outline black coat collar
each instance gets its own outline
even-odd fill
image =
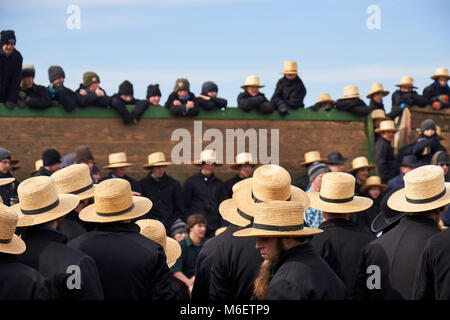
[[[134,223],[113,222],[111,223],[101,223],[97,225],[95,229],[99,231],[120,232],[139,233],[140,229],[138,225]]]
[[[46,228],[43,226],[36,226],[32,227],[29,227],[25,232],[23,236],[23,237],[25,241],[30,240],[36,240],[52,242],[57,242],[65,244],[67,243],[67,237],[61,233],[55,230],[56,231],[48,229],[50,228]]]

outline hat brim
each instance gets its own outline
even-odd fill
[[[387,129],[382,129],[378,128],[374,130],[376,133],[387,132],[397,132],[400,130],[396,128],[389,129],[385,130]]]
[[[326,202],[320,199],[320,192],[308,192],[307,194],[311,201],[310,207],[324,212],[335,213],[347,213],[360,212],[365,210],[371,207],[373,203],[371,199],[364,197],[356,196],[355,195],[351,201],[343,203],[334,203]]]
[[[446,80],[450,79],[450,76],[448,75],[434,75],[430,77],[431,79],[435,80],[440,77],[443,77],[448,79]]]
[[[255,85],[249,84],[247,85],[242,85],[241,88],[245,88],[244,89],[248,87],[256,87],[261,88],[266,86],[264,85]]]
[[[166,257],[166,261],[169,268],[171,268],[176,262],[181,255],[182,251],[180,244],[174,239],[170,237],[166,237],[166,247],[165,251]]]
[[[415,86],[410,84],[403,84],[399,83],[401,84],[397,84],[394,86],[401,87],[405,87],[416,88],[416,89],[419,88]]]
[[[222,201],[220,205],[219,206],[219,212],[224,220],[225,220],[235,225],[243,227],[248,225],[252,222],[251,221],[243,217],[238,213],[237,208],[235,204],[233,199],[229,199]]]
[[[110,164],[106,166],[102,167],[105,169],[117,168],[128,167],[135,165],[131,163],[113,163],[115,164]]]
[[[327,103],[335,104],[337,102],[334,100],[330,100],[332,99],[328,100],[318,101],[314,104],[316,105],[320,104]]]
[[[153,205],[150,199],[144,197],[138,196],[132,196],[133,200],[134,208],[126,213],[119,215],[108,215],[104,216],[98,214],[95,208],[95,203],[88,206],[81,210],[79,214],[80,219],[87,222],[104,223],[114,222],[121,221],[138,218],[144,215],[149,212]]]
[[[37,214],[31,215],[23,214],[20,206],[20,202],[10,207],[17,213],[19,218],[18,220],[17,227],[24,227],[37,225],[52,221],[56,219],[60,218],[64,216],[76,208],[80,201],[77,195],[70,194],[58,194],[59,204],[54,208],[45,212]]]
[[[342,97],[337,100],[343,100],[356,98],[360,98],[360,96],[358,95],[355,95],[347,97]]]
[[[13,234],[13,237],[9,243],[0,243],[0,252],[10,254],[19,255],[17,254],[22,254],[26,249],[26,245],[24,241],[18,236],[15,234]]]
[[[305,161],[299,164],[299,166],[303,166],[311,164],[315,162],[321,162],[325,164],[329,163],[328,162],[328,159],[316,159],[318,160],[309,161]]]
[[[371,184],[369,185],[363,185],[360,189],[361,192],[365,192],[367,190],[372,187],[379,187],[383,193],[387,188],[387,185],[385,184]]]
[[[343,160],[331,161],[327,160],[327,164],[333,165],[340,164],[345,164],[345,161],[346,163],[348,159],[346,158],[341,159]]]
[[[400,212],[391,217],[387,218],[384,212],[380,212],[373,220],[371,224],[371,230],[376,233],[377,233],[383,230],[397,221],[406,215],[408,214],[406,213]]]
[[[216,161],[212,161],[208,163],[205,161],[194,161],[194,165],[199,167],[203,165],[204,164],[210,164],[214,165],[218,167],[218,166],[222,166],[224,164],[217,163]]]
[[[15,178],[1,178],[0,181],[0,186],[8,185],[9,184],[15,181]]]
[[[143,168],[148,169],[154,167],[164,166],[168,166],[173,164],[173,162],[157,162],[159,163],[149,164],[145,164],[143,167]]]
[[[372,169],[376,167],[375,165],[368,165],[366,166],[362,166],[354,168],[349,169],[347,172],[349,173],[353,173],[358,170],[365,168],[370,169]]]
[[[388,207],[394,210],[404,212],[421,212],[435,209],[449,204],[450,200],[450,183],[445,183],[446,193],[440,198],[434,201],[426,203],[421,204],[415,203],[416,204],[411,203],[406,200],[405,192],[405,188],[400,189],[391,195],[388,200]]]
[[[248,162],[241,163],[237,163],[233,164],[230,166],[232,170],[233,169],[238,169],[239,166],[249,164],[247,165],[251,165],[253,168],[257,166],[257,164],[253,164],[247,161]]]
[[[293,231],[274,231],[258,229],[252,227],[248,228],[244,228],[233,233],[233,236],[238,237],[303,237],[312,236],[323,232],[323,230],[321,229],[305,227],[299,230]]]
[[[280,72],[280,74],[298,74],[298,71],[282,71],[284,72]]]
[[[81,193],[77,194],[76,194],[80,200],[85,200],[94,197],[96,185],[93,185],[90,189]]]
[[[387,95],[391,92],[388,91],[380,90],[373,92],[367,95],[366,97],[370,99],[372,96],[378,93],[382,93],[384,97],[385,96]]]
[[[252,198],[253,188],[253,178],[248,178],[240,182],[243,185],[238,189],[233,194],[234,205],[247,215],[253,217],[257,207],[257,205]],[[307,209],[310,205],[310,200],[306,193],[296,186],[290,185],[290,201],[302,202]]]

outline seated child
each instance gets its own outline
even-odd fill
[[[165,104],[165,107],[168,108],[173,115],[190,116],[195,116],[199,114],[199,108],[194,94],[189,91],[190,85],[188,79],[182,78],[176,80],[174,91],[169,95],[168,99]]]
[[[265,86],[260,84],[259,77],[255,76],[248,76],[246,79],[245,84],[241,86],[245,91],[239,94],[237,98],[238,107],[247,112],[252,110],[256,110],[262,113],[266,114],[273,113],[274,107],[267,99],[264,94],[259,91],[259,89]]]
[[[214,82],[208,81],[203,83],[201,95],[197,96],[197,102],[200,108],[204,110],[224,110],[227,106],[227,100],[217,97],[218,87]]]
[[[431,103],[433,108],[437,110],[446,108],[450,107],[449,99],[450,93],[450,89],[447,83],[449,78],[448,72],[448,68],[437,68],[435,74],[430,78],[435,81],[423,90],[423,96],[427,98]]]

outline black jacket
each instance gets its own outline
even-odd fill
[[[200,109],[207,110],[219,110],[223,108],[225,109],[227,106],[227,101],[226,99],[215,97],[217,98],[211,97],[210,96],[210,100],[206,100],[198,97],[197,96],[196,101]]]
[[[120,178],[126,180],[129,182],[131,186],[131,190],[137,192],[141,193],[141,190],[139,182],[138,182],[132,178],[126,175],[123,177]],[[99,183],[108,179],[115,178],[117,178],[112,176],[112,174],[111,172],[108,176],[104,177],[99,180]]]
[[[238,173],[236,176],[226,181],[225,183],[226,191],[227,189],[228,198],[231,198],[232,196],[232,189],[234,185],[235,184],[243,180],[244,179],[240,177]]]
[[[415,275],[425,243],[432,236],[440,232],[435,222],[428,218],[416,215],[414,216],[406,216],[402,218],[397,226],[366,246],[362,252],[355,288],[352,295],[354,299],[373,300],[398,300],[409,299],[412,289]],[[380,289],[368,289],[367,284],[368,277],[367,268],[372,265],[379,266],[380,272]]]
[[[11,198],[17,198],[17,202],[18,200],[17,189],[17,185],[13,183],[11,183],[6,185],[0,186],[0,195],[4,204],[10,207],[11,203],[11,201],[10,203]],[[10,178],[14,176],[9,172],[6,174],[4,174],[0,172],[0,178]]]
[[[51,300],[50,291],[49,281],[36,270],[18,261],[15,255],[0,253],[0,300]]]
[[[304,191],[306,191],[307,190],[309,185],[310,185],[309,177],[307,174],[303,176],[294,181],[293,185],[296,186]]]
[[[413,148],[412,152],[417,158],[419,166],[422,165],[426,165],[430,164],[433,156],[437,151],[446,151],[446,149],[441,145],[440,140],[437,134],[432,135],[434,136],[429,137],[425,136],[421,136],[417,141]]]
[[[37,172],[33,175],[33,177],[42,176],[49,176],[49,177],[54,173],[44,168],[46,167],[42,166],[41,166]]]
[[[161,246],[155,242],[139,234],[139,226],[133,223],[126,223],[119,222],[100,224],[92,231],[82,235],[69,242],[70,246],[86,253],[95,260],[101,279],[105,300],[172,300],[172,294],[169,269],[166,263],[166,256]]]
[[[196,100],[197,100],[195,96],[192,92],[188,92],[189,97],[188,97],[187,101],[191,101],[194,102],[194,106],[192,109],[188,110],[186,107],[186,103],[183,103],[178,97],[178,96],[177,92],[173,92],[169,95],[168,99],[165,104],[165,107],[169,109],[172,115],[183,116],[195,116],[199,114],[200,110],[199,106]],[[177,100],[181,102],[181,106],[174,106],[173,103],[176,99]]]
[[[78,105],[78,101],[77,94],[73,91],[62,84],[64,83],[57,83],[53,85],[53,89],[48,85],[47,89],[54,104],[60,103],[65,109],[65,110],[69,112],[74,110]]]
[[[410,107],[414,105],[419,105],[417,106],[423,107],[428,104],[429,104],[429,100],[425,97],[421,95],[417,94],[417,92],[413,90],[414,91],[408,92],[403,92],[400,90],[396,90],[392,95],[392,106],[400,106],[403,102],[406,106]]]
[[[186,212],[186,216],[199,213],[204,215],[207,220],[207,238],[218,228],[224,224],[218,210],[220,203],[228,198],[228,195],[224,183],[213,174],[208,177],[200,173],[197,174],[187,179],[184,184],[182,190],[184,205]]]
[[[272,276],[265,295],[265,300],[344,300],[345,296],[345,288],[343,283],[323,259],[320,258],[310,243],[306,240],[305,242],[290,249],[283,253],[274,266],[272,272]]]
[[[383,184],[387,184],[389,180],[396,176],[398,173],[398,164],[394,156],[394,150],[391,146],[390,142],[381,137],[375,142],[375,160],[378,170],[378,174],[381,179]]]
[[[411,298],[417,300],[450,300],[450,229],[437,234],[429,239],[426,244],[420,260],[420,263],[416,274]]]
[[[64,217],[58,227],[58,229],[61,233],[67,237],[67,241],[70,241],[75,238],[81,235],[90,231],[94,229],[94,224],[83,221],[79,219],[79,213],[73,210]]]
[[[77,101],[79,106],[81,107],[96,106],[104,108],[108,108],[111,104],[111,99],[101,87],[98,88],[102,90],[103,90],[105,94],[104,96],[98,96],[93,92],[88,91],[81,83],[80,86],[75,92],[77,95]],[[87,95],[81,95],[80,92],[81,88],[87,91]]]
[[[304,105],[303,101],[306,95],[306,89],[301,79],[297,75],[293,80],[289,80],[284,77],[278,80],[275,91],[270,101],[270,102],[279,109],[283,104],[287,105],[288,109],[295,109],[304,108]]]
[[[59,300],[103,300],[103,291],[97,267],[93,259],[87,255],[66,245],[67,238],[62,234],[54,230],[49,229],[44,226],[28,227],[23,236],[27,249],[24,253],[18,256],[19,261],[36,269],[50,281],[52,292],[52,299]],[[79,274],[81,277],[80,289],[75,288],[69,289],[67,283],[73,283],[69,278],[75,272],[69,269],[70,265],[79,267]]]
[[[21,78],[22,65],[23,59],[21,53],[15,49],[7,56],[0,47],[0,103],[8,102],[17,103],[18,94]]]
[[[121,99],[119,94],[114,94],[111,98],[111,107],[117,111],[123,119],[123,123],[126,124],[131,123],[133,118],[127,108],[126,105],[136,105],[137,99],[136,101],[133,97],[132,101],[128,102],[125,101]]]
[[[170,232],[170,228],[174,221],[179,218],[186,221],[186,217],[184,211],[184,205],[182,196],[180,183],[165,173],[162,178],[157,180],[152,177],[150,172],[147,177],[139,181],[142,196],[149,198],[152,202],[153,206],[150,212],[146,214],[143,218],[147,218],[156,219],[162,222],[164,225],[168,235]]]
[[[52,101],[49,93],[47,88],[43,86],[34,84],[33,85],[32,87],[25,90],[24,91],[26,95],[29,99],[27,97],[27,104],[30,108],[37,109],[46,109],[52,106]]]
[[[371,225],[373,220],[380,212],[380,204],[384,194],[382,193],[375,199],[372,198],[368,193],[365,193],[360,195],[368,198],[372,200],[373,202],[372,206],[366,210],[362,212],[358,212],[354,213],[353,214],[355,218],[355,224],[361,228],[361,230],[363,230],[367,232],[372,232],[371,229]]]
[[[260,112],[265,114],[272,113],[274,109],[274,107],[267,99],[264,94],[260,93],[254,97],[250,95],[247,91],[243,91],[237,96],[238,107],[247,112],[252,110],[256,110]]]
[[[423,91],[423,96],[428,99],[430,103],[432,103],[436,101],[439,101],[439,96],[443,95],[447,95],[450,99],[450,90],[448,86],[446,87],[440,87],[438,88],[434,81],[433,83],[426,87]],[[446,103],[441,102],[442,104],[442,108],[450,108],[450,102],[445,104]]]
[[[365,102],[362,100],[358,98],[354,98],[350,99],[341,99],[337,100],[336,104],[336,108],[340,110],[348,112],[354,114],[358,116],[366,116],[372,112],[372,107],[367,106]]]
[[[255,247],[257,238],[239,238],[232,235],[231,228],[230,232],[225,231],[221,241],[217,246],[212,265],[210,274],[209,295],[209,299],[214,300],[250,300],[253,294],[253,284],[263,260],[259,251]]]
[[[315,248],[321,247],[317,243],[319,239],[323,237],[328,239],[330,241],[336,255],[339,270],[335,270],[336,274],[344,281],[348,296],[354,286],[358,265],[354,262],[358,261],[364,246],[376,238],[375,235],[365,232],[347,220],[343,219],[333,219],[322,222],[319,228],[324,230],[324,232],[314,236],[311,242]],[[317,251],[320,252],[319,248]]]

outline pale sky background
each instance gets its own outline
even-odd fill
[[[66,85],[75,90],[82,81],[83,71],[94,71],[99,74],[101,85],[109,95],[116,93],[121,82],[126,79],[133,83],[136,98],[145,98],[147,85],[160,83],[163,104],[173,88],[176,78],[187,77],[195,94],[199,94],[204,81],[212,80],[219,85],[219,96],[227,98],[229,106],[237,106],[236,98],[240,91],[247,75],[258,75],[265,86],[261,90],[270,100],[286,59],[298,61],[300,75],[307,89],[306,106],[314,104],[321,92],[329,92],[334,99],[342,97],[342,88],[347,85],[357,85],[365,101],[371,84],[378,81],[383,83],[384,87],[392,93],[403,75],[413,76],[420,92],[432,81],[430,77],[437,67],[450,67],[450,44],[447,37],[450,25],[450,2],[446,0],[414,1],[400,0],[359,1],[339,0],[302,1],[286,0],[112,0],[62,0],[58,1],[40,0],[0,0],[0,29],[15,29],[17,41],[16,47],[23,55],[25,64],[35,64],[37,84],[48,85],[48,66],[61,65],[66,72]],[[370,16],[366,11],[371,4],[380,7],[381,30],[369,30],[365,24]],[[81,29],[67,29],[67,21],[71,15],[66,11],[71,4],[80,7]],[[391,109],[391,95],[385,99],[386,110]]]

